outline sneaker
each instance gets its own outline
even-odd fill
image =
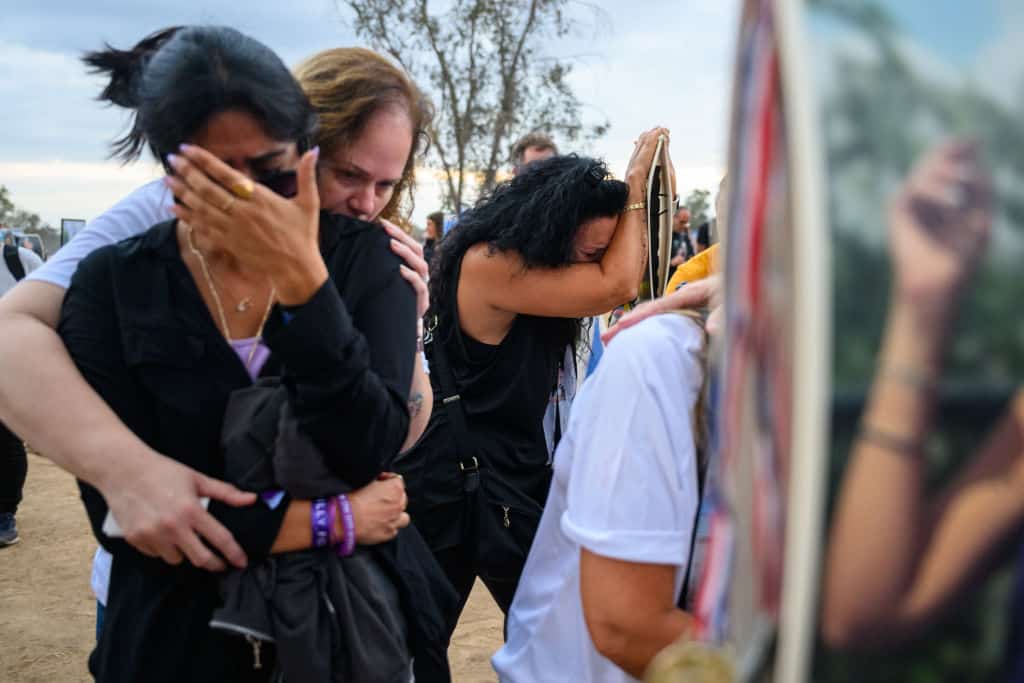
[[[0,513],[0,547],[12,545],[18,542],[19,538],[14,514],[10,513]]]

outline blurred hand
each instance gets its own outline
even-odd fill
[[[713,275],[705,279],[687,283],[674,292],[654,300],[643,303],[622,317],[616,324],[602,335],[602,342],[607,345],[620,332],[652,316],[670,311],[714,306],[716,307],[708,321],[707,329],[710,335],[713,318],[715,332],[719,330],[719,308],[717,302],[721,287],[721,275]]]
[[[356,542],[362,545],[372,545],[392,540],[397,534],[399,529],[408,526],[410,519],[406,512],[407,500],[403,478],[388,472],[381,478],[348,495],[351,504],[356,528]]]
[[[937,146],[918,163],[895,198],[890,211],[890,238],[896,294],[913,300],[952,305],[954,296],[972,274],[986,247],[992,223],[992,201],[990,180],[981,166],[977,145],[971,142],[954,141]]]

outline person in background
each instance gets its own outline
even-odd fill
[[[551,136],[541,132],[535,131],[522,137],[514,143],[511,152],[511,157],[513,165],[513,174],[518,175],[529,164],[533,162],[547,159],[559,154],[558,149]]]
[[[441,238],[444,222],[444,214],[439,210],[428,215],[425,230],[425,236],[423,246],[423,258],[429,265],[432,259],[437,244]]]
[[[23,440],[0,422],[0,547],[12,545],[19,541],[16,519],[17,508],[22,498],[22,492],[27,474],[27,456]],[[4,237],[3,252],[3,263],[0,263],[0,296],[6,293],[28,274],[44,264],[36,253],[27,247],[15,247],[13,238],[9,234]]]
[[[677,267],[694,256],[694,248],[689,235],[690,212],[685,205],[681,205],[676,209],[673,220],[672,244],[671,248],[672,258],[669,264],[673,267]]]
[[[698,255],[711,247],[710,232],[710,227],[709,222],[704,222],[698,227],[695,239],[695,250]]]

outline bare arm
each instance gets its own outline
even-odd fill
[[[925,495],[923,447],[931,428],[935,381],[941,369],[942,352],[957,302],[986,244],[992,217],[988,181],[978,166],[976,150],[970,144],[956,143],[938,147],[918,166],[895,201],[890,218],[894,273],[893,296],[877,370],[863,421],[866,426],[852,448],[851,462],[843,483],[831,533],[822,624],[826,639],[838,646],[868,646],[913,638],[953,603],[992,562],[997,548],[1019,530],[1024,514],[1024,478],[1021,474],[1024,424],[1020,399],[985,443],[973,455],[967,467],[942,494],[929,500]]]
[[[219,570],[224,564],[199,540],[201,535],[236,566],[244,566],[247,557],[228,531],[199,505],[198,498],[206,495],[234,505],[251,504],[254,498],[226,484],[200,474],[152,450],[128,429],[79,374],[55,329],[65,291],[52,284],[36,281],[23,281],[0,300],[0,386],[0,413],[6,424],[54,462],[101,491],[125,531],[127,540],[147,555],[158,556],[171,563],[181,562],[184,553],[194,565]]]
[[[676,606],[674,596],[676,566],[634,563],[599,556],[581,547],[580,566],[580,585],[582,606],[589,634],[598,651],[635,678],[641,678],[650,661],[663,649],[680,638],[693,624],[693,619]]]
[[[641,209],[621,213],[614,235],[602,259],[596,263],[578,263],[556,268],[525,268],[521,256],[513,251],[490,253],[486,244],[476,245],[467,251],[463,261],[458,298],[460,311],[467,310],[468,297],[478,297],[483,305],[505,312],[554,317],[582,317],[600,314],[635,298],[647,258],[647,235],[646,212]],[[642,203],[645,198],[645,182],[660,136],[669,134],[663,128],[645,132],[640,138],[626,175],[629,187],[628,204]]]
[[[407,437],[401,448],[403,452],[412,447],[423,433],[431,415],[433,395],[429,377],[424,368],[421,354],[417,351],[412,385],[410,391],[408,404],[410,420]]]
[[[967,591],[996,558],[998,549],[1019,531],[1024,514],[1024,398],[1018,397],[1011,409],[972,457],[968,466],[944,492],[929,500],[924,494],[925,460],[917,454],[900,453],[865,438],[856,441],[849,470],[845,477],[832,532],[825,585],[824,632],[828,641],[841,646],[877,646],[915,637]],[[933,397],[912,386],[889,379],[879,379],[873,387],[864,422],[889,433],[927,434]],[[896,367],[925,362],[928,332],[913,322],[915,314],[898,305],[891,317],[881,363]]]

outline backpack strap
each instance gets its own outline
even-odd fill
[[[25,278],[26,274],[20,258],[20,254],[17,246],[4,245],[3,252],[4,259],[11,274],[17,282]]]

